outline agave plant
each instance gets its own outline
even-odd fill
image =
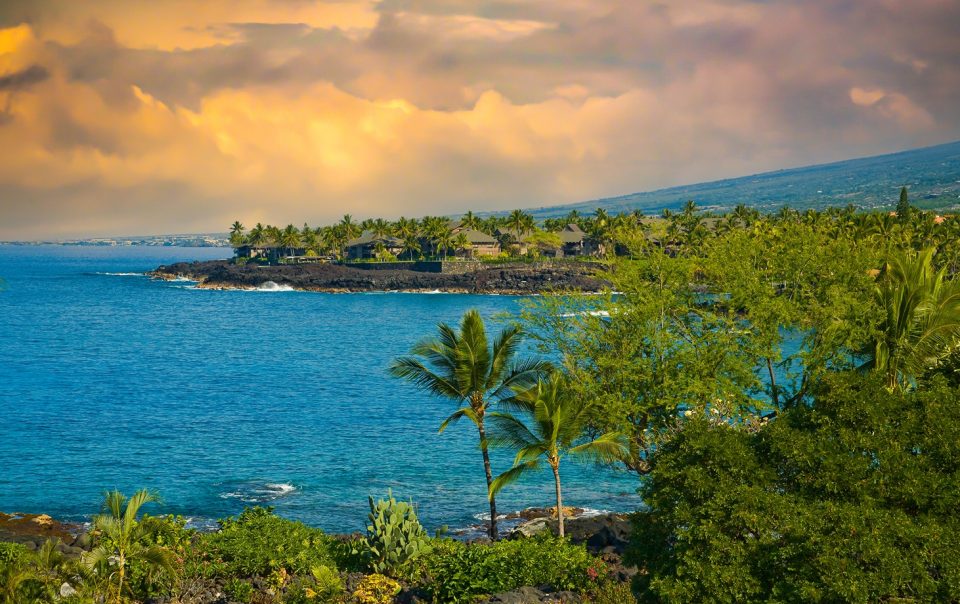
[[[131,562],[139,561],[153,572],[174,573],[171,554],[159,546],[149,543],[147,530],[137,519],[140,508],[148,503],[158,501],[157,496],[145,490],[140,490],[128,499],[120,491],[107,492],[103,507],[105,513],[95,516],[93,520],[93,530],[96,536],[96,545],[93,550],[83,555],[82,562],[89,568],[107,574],[111,600],[118,604],[122,601],[128,567]]]

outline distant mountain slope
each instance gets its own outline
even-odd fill
[[[774,211],[785,205],[800,209],[853,205],[863,208],[876,208],[896,205],[900,186],[909,186],[911,199],[917,206],[940,209],[960,206],[960,141],[936,146],[871,157],[765,173],[755,175],[631,194],[623,196],[528,210],[538,219],[562,216],[574,209],[582,213],[590,213],[600,206],[611,213],[627,212],[638,209],[646,213],[656,213],[666,208],[675,209],[690,199],[706,209],[722,211],[741,203],[766,211]]]

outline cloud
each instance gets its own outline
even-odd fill
[[[201,3],[42,0],[34,2],[11,1],[0,9],[0,94],[0,239],[215,229],[238,218],[245,222],[321,222],[349,212],[357,216],[435,214],[553,204],[891,150],[960,138],[960,43],[950,24],[960,22],[960,4],[946,0],[880,0],[876,2],[704,0],[677,3],[612,0],[348,0],[242,0]]]

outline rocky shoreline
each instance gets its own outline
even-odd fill
[[[529,295],[555,291],[601,291],[606,284],[598,277],[596,264],[568,262],[532,266],[523,264],[494,265],[456,274],[423,272],[403,269],[366,270],[334,264],[305,264],[264,266],[253,264],[238,265],[229,261],[182,262],[160,267],[147,274],[153,278],[165,280],[187,279],[198,283],[198,287],[206,289],[290,289],[331,293],[373,292],[450,293]]]

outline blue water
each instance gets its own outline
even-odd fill
[[[465,310],[476,307],[486,318],[518,310],[518,298],[503,296],[217,291],[192,289],[190,283],[154,281],[134,274],[166,263],[227,257],[229,250],[205,248],[0,247],[0,274],[7,286],[0,294],[0,511],[40,512],[79,521],[97,512],[105,488],[129,492],[145,487],[159,491],[164,503],[152,511],[184,514],[202,525],[256,503],[274,505],[280,514],[336,532],[363,530],[368,494],[383,496],[389,488],[399,497],[416,501],[426,527],[469,527],[487,509],[482,463],[471,424],[462,423],[437,436],[436,427],[453,409],[452,403],[428,397],[386,375],[388,363],[434,329],[437,321],[456,322]],[[636,477],[625,472],[567,464],[564,503],[598,509],[629,510],[638,506]],[[553,478],[545,474],[504,490],[497,503],[501,512],[551,504]],[[495,472],[509,468],[509,455],[495,455]]]

